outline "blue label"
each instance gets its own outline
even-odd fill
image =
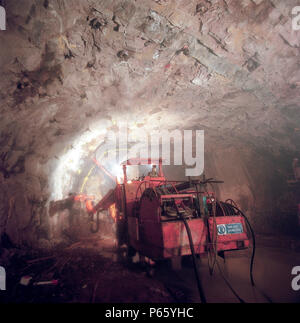
[[[239,234],[243,233],[243,227],[241,223],[233,223],[229,224],[223,224],[217,225],[218,236],[219,235],[235,234]]]

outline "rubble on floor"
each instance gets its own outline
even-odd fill
[[[149,278],[141,266],[129,266],[124,259],[116,263],[115,254],[110,240],[92,238],[78,242],[62,250],[50,252],[23,250],[16,248],[0,248],[0,265],[5,267],[7,275],[7,291],[0,295],[0,303],[97,303],[150,302],[174,302],[174,298],[162,283]]]

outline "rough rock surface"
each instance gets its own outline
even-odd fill
[[[285,182],[291,169],[291,160],[299,153],[300,90],[299,54],[300,32],[291,31],[291,9],[299,3],[295,0],[154,0],[101,0],[10,0],[5,3],[7,14],[7,31],[0,33],[0,110],[0,233],[6,231],[16,243],[52,245],[57,221],[48,215],[50,202],[67,198],[70,192],[79,192],[89,168],[85,165],[108,129],[112,129],[121,121],[127,120],[131,129],[204,129],[206,136],[206,174],[226,180],[219,192],[222,196],[237,199],[261,231],[285,230],[290,233],[297,220],[295,210],[282,205],[293,205],[293,194],[288,192]],[[93,174],[95,180],[103,180],[99,174]]]

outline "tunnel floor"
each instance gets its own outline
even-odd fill
[[[0,302],[6,303],[154,303],[188,302],[195,303],[200,302],[191,259],[187,257],[183,259],[181,268],[176,270],[172,269],[171,262],[165,261],[157,264],[153,276],[149,277],[144,266],[139,263],[128,263],[124,254],[116,253],[115,243],[112,239],[98,236],[94,236],[80,241],[68,247],[54,253],[27,252],[14,249],[7,249],[1,258],[5,256],[10,260],[7,268],[7,291],[0,294]],[[293,291],[291,285],[292,276],[291,271],[293,267],[300,264],[300,253],[283,248],[262,246],[258,245],[254,268],[255,287],[251,286],[249,276],[250,251],[242,251],[227,253],[225,263],[222,258],[218,257],[222,275],[217,266],[212,276],[210,275],[206,257],[202,257],[199,262],[199,266],[203,285],[208,303],[235,303],[239,301],[226,284],[222,276],[223,274],[234,289],[245,302],[265,303],[300,302],[300,292]],[[32,277],[29,284],[25,287],[26,276]],[[35,285],[40,282],[49,282],[45,285]],[[19,283],[23,276],[23,284]]]

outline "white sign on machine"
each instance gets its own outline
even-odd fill
[[[219,235],[238,234],[243,233],[243,227],[241,223],[231,223],[227,224],[221,224],[217,225],[217,227],[218,235]]]

